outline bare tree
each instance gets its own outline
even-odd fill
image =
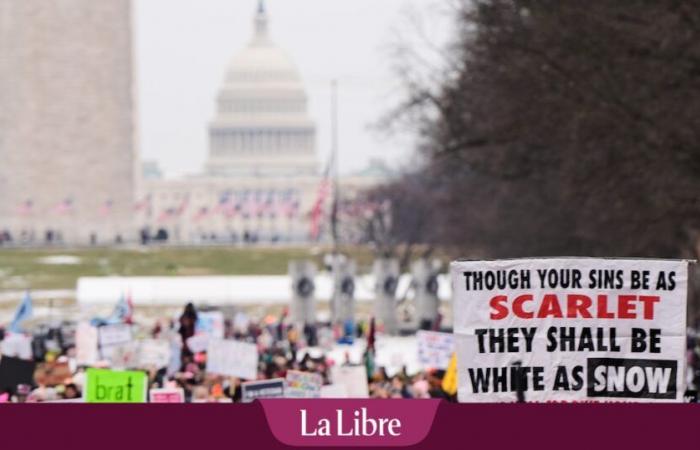
[[[700,181],[700,96],[700,6],[671,0],[618,2],[484,0],[463,2],[458,12],[459,35],[451,48],[453,60],[440,83],[403,76],[410,94],[393,119],[410,119],[420,137],[426,165],[392,186],[393,193],[421,191],[402,213],[396,204],[392,213],[407,216],[395,222],[404,237],[417,232],[423,239],[458,246],[463,251],[494,256],[561,254],[679,256],[693,250],[699,211],[697,194]],[[428,217],[408,218],[420,199],[427,201]],[[413,221],[430,222],[429,230]]]

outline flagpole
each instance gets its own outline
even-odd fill
[[[339,151],[338,128],[338,82],[335,78],[332,82],[332,149],[333,171],[333,199],[331,217],[331,222],[333,245],[333,253],[338,256],[339,250],[338,219],[338,209],[340,184],[339,181]]]
[[[339,194],[339,164],[338,125],[338,82],[335,78],[331,84],[331,109],[332,137],[331,156],[332,162],[333,192],[331,216],[331,227],[333,251],[332,250],[333,272],[333,295],[331,301],[331,311],[334,323],[338,313],[338,298],[339,294],[338,290],[339,282],[339,242],[337,216],[337,210]]]

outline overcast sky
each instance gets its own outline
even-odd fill
[[[412,154],[412,142],[407,136],[388,139],[370,128],[399,98],[400,90],[388,56],[391,45],[397,41],[397,35],[411,35],[411,17],[417,14],[426,18],[431,39],[438,43],[446,40],[449,21],[436,5],[439,0],[267,0],[272,38],[290,54],[301,71],[310,99],[310,114],[318,125],[317,148],[321,161],[326,161],[330,145],[330,81],[336,77],[340,84],[340,111],[341,171],[346,172],[364,168],[371,157],[380,157],[398,165]],[[214,100],[230,60],[250,39],[257,0],[139,0],[135,2],[140,134],[140,151],[145,159],[155,159],[169,176],[199,172],[207,155],[207,124],[214,114]]]

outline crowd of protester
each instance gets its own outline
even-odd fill
[[[377,333],[373,321],[361,322],[355,327],[332,327],[326,323],[300,329],[291,324],[285,312],[279,317],[268,317],[258,321],[248,321],[245,326],[234,326],[231,320],[224,321],[224,338],[257,344],[259,356],[257,380],[284,378],[289,370],[318,373],[326,385],[331,383],[331,367],[335,365],[365,365],[368,376],[368,395],[372,398],[438,398],[455,401],[454,393],[443,390],[444,370],[426,370],[410,373],[405,367],[389,375],[386,367],[375,365],[374,346]],[[149,377],[150,388],[182,388],[187,402],[241,402],[243,379],[206,373],[206,352],[191,351],[187,342],[195,335],[198,313],[193,305],[189,304],[177,320],[163,320],[142,331],[150,339],[174,339],[180,344],[179,365],[173,370],[164,367],[145,370]],[[34,358],[38,365],[33,384],[22,384],[0,391],[0,403],[15,402],[39,402],[63,400],[81,400],[87,366],[76,366],[75,361],[76,354],[75,339],[65,338],[57,329],[34,337],[33,348]],[[696,401],[700,377],[700,333],[690,329],[688,333],[687,357],[688,401]],[[328,343],[345,342],[361,337],[366,346],[362,361],[350,361],[349,352],[337,361],[328,356]],[[46,367],[56,363],[71,367],[70,373],[58,382],[47,383]],[[99,362],[95,367],[110,367],[104,362]],[[6,333],[0,328],[0,339]],[[312,346],[316,352],[307,351]]]
[[[369,398],[442,398],[450,400],[455,397],[444,392],[441,385],[445,370],[432,370],[409,373],[406,367],[389,376],[386,367],[377,366],[374,361],[375,326],[373,321],[361,322],[353,327],[332,327],[328,324],[319,324],[299,329],[291,323],[284,312],[279,318],[270,316],[258,321],[248,321],[246,327],[234,326],[231,320],[224,321],[224,338],[257,344],[259,356],[257,380],[285,378],[288,370],[318,373],[326,384],[331,384],[330,370],[333,365],[365,365],[368,374]],[[195,335],[198,314],[193,304],[188,304],[178,320],[162,320],[142,332],[152,339],[175,339],[181,346],[179,367],[174,371],[164,367],[147,370],[150,388],[182,388],[187,402],[241,402],[242,383],[249,380],[206,373],[206,352],[195,352],[190,349],[188,342]],[[87,366],[77,366],[75,362],[76,350],[73,339],[64,339],[69,345],[55,344],[61,333],[54,333],[52,345],[34,345],[34,358],[40,368],[47,363],[68,364],[72,372],[59,383],[47,385],[44,376],[35,375],[34,385],[20,385],[0,393],[0,402],[37,402],[81,399]],[[347,342],[360,338],[367,344],[361,361],[351,361],[348,352],[339,360],[333,360],[324,349],[330,350],[328,343]],[[106,362],[97,362],[96,367],[109,367]],[[307,351],[311,345],[315,351]]]

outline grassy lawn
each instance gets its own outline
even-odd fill
[[[316,248],[210,248],[167,248],[121,249],[98,248],[92,249],[0,249],[0,291],[28,289],[74,289],[78,278],[82,276],[191,276],[214,275],[275,275],[286,273],[289,260],[311,258],[320,266],[325,250]],[[374,256],[370,249],[354,248],[346,251],[358,260],[359,270],[368,270]],[[42,259],[69,255],[78,259],[75,264],[48,264]]]

